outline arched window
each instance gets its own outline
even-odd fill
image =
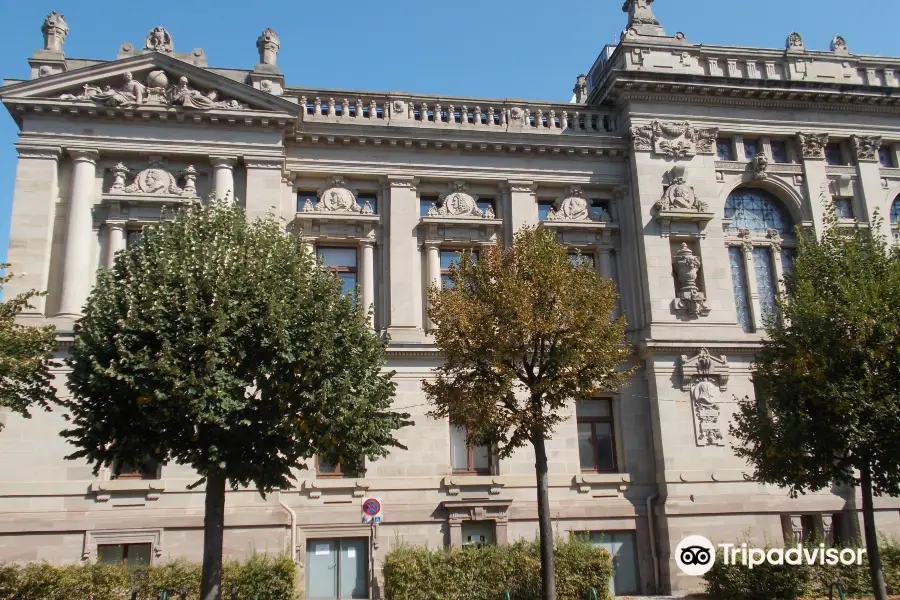
[[[890,225],[898,225],[900,222],[900,196],[898,196],[893,202],[890,209]]]
[[[726,236],[729,254],[737,320],[745,332],[752,332],[763,328],[775,315],[776,298],[784,273],[792,268],[794,250],[793,221],[779,200],[767,191],[756,188],[739,188],[730,194],[725,205],[725,218],[731,220]]]
[[[730,194],[725,205],[725,219],[731,219],[730,229],[737,231],[748,229],[752,231],[763,232],[773,229],[781,233],[791,233],[793,229],[793,221],[778,199],[765,190],[754,188],[739,188]]]

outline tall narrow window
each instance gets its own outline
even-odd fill
[[[492,458],[490,448],[485,445],[474,445],[469,443],[467,427],[451,425],[450,430],[451,452],[451,465],[454,473],[467,474],[490,474],[492,470]]]
[[[793,271],[794,260],[796,255],[796,250],[793,248],[782,248],[781,252],[782,270],[783,275],[786,276]]]
[[[355,248],[330,247],[318,247],[317,252],[319,259],[325,267],[332,271],[337,279],[341,282],[342,292],[345,294],[355,295],[357,283],[357,252]]]
[[[842,150],[840,143],[830,143],[825,146],[824,151],[826,164],[832,166],[840,166],[845,164],[844,162]]]
[[[854,215],[851,198],[841,197],[834,197],[833,200],[836,216],[841,219],[853,219]]]
[[[750,140],[744,139],[743,143],[744,145],[744,149],[745,159],[750,160],[756,157],[759,153],[759,144],[757,140]]]
[[[729,247],[729,256],[737,315],[738,321],[745,333],[754,331],[750,309],[749,293],[746,284],[746,271],[741,248],[737,247]]]
[[[770,144],[772,154],[773,162],[778,163],[788,163],[788,155],[786,143],[785,141],[779,141],[771,141]]]
[[[878,154],[879,158],[879,162],[882,167],[889,168],[894,168],[893,159],[893,152],[890,146],[879,148]]]
[[[617,470],[614,433],[614,424],[610,399],[597,399],[577,403],[576,410],[580,464],[583,471],[609,472]]]
[[[890,225],[897,225],[900,220],[900,196],[893,201],[890,210]]]
[[[728,138],[720,138],[717,142],[717,156],[720,161],[729,161],[734,160],[732,140]]]
[[[767,323],[775,317],[776,300],[774,278],[773,279],[774,270],[772,266],[771,253],[768,247],[755,247],[752,252],[753,256],[753,263],[757,288],[759,295],[760,309],[763,322]]]

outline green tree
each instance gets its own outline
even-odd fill
[[[33,308],[30,301],[47,293],[30,290],[0,303],[0,406],[8,408],[26,418],[30,418],[29,408],[37,406],[48,410],[55,396],[50,369],[56,364],[50,357],[56,346],[54,325],[30,326],[16,321],[20,314],[27,308]],[[14,277],[8,270],[10,265],[4,262],[0,267],[4,274],[0,276],[0,289]],[[1,431],[5,424],[0,423]]]
[[[471,442],[492,444],[501,458],[510,456],[516,449],[530,444],[535,452],[541,557],[542,599],[555,600],[556,595],[548,485],[548,467],[545,440],[550,439],[568,403],[586,400],[622,385],[630,372],[621,366],[630,354],[624,337],[625,317],[610,320],[617,296],[613,282],[598,277],[594,268],[580,261],[570,261],[565,247],[558,244],[552,231],[545,228],[524,228],[517,233],[511,247],[487,246],[475,260],[470,251],[461,255],[459,265],[451,269],[450,284],[443,289],[431,288],[428,314],[435,327],[435,340],[446,362],[435,370],[435,380],[422,382],[432,408],[430,416],[468,427]]]
[[[62,433],[79,449],[67,458],[89,460],[96,470],[112,463],[140,464],[149,459],[192,466],[205,484],[204,553],[201,588],[201,600],[218,600],[221,596],[223,522],[226,486],[255,486],[261,494],[291,486],[292,472],[313,456],[354,469],[386,455],[391,447],[402,448],[391,432],[407,424],[407,415],[390,411],[395,389],[393,373],[383,370],[385,344],[369,328],[351,296],[342,296],[339,283],[305,252],[301,237],[285,235],[283,227],[271,216],[248,223],[244,210],[230,202],[213,202],[183,208],[170,220],[146,228],[137,244],[117,255],[113,269],[100,272],[81,319],[76,325],[69,383],[74,398],[68,404],[74,426]]]
[[[861,487],[866,545],[876,600],[887,598],[878,549],[873,507],[873,494],[896,496],[900,493],[900,428],[896,417],[900,412],[900,261],[882,237],[860,228],[840,227],[832,209],[826,216],[822,239],[801,234],[794,268],[784,277],[787,297],[778,300],[777,317],[768,325],[768,337],[756,358],[753,377],[757,401],[743,400],[730,431],[740,443],[734,450],[754,467],[756,479],[788,488],[791,497],[835,485]],[[878,231],[879,223],[874,223],[871,231]]]

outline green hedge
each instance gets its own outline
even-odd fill
[[[141,600],[155,600],[160,590],[167,589],[172,600],[180,599],[182,590],[187,588],[189,600],[199,599],[200,565],[182,560],[126,571],[122,566],[96,563],[58,567],[45,562],[20,565],[0,565],[0,600],[76,600],[92,596],[94,600],[127,600],[133,587]],[[230,598],[231,587],[236,585],[239,600],[249,600],[258,595],[260,600],[292,600],[296,597],[294,590],[294,564],[289,556],[253,555],[242,563],[226,560],[223,566],[223,582],[224,596]]]
[[[868,562],[864,559],[861,565],[789,565],[770,565],[766,563],[752,569],[741,564],[724,566],[721,550],[713,567],[704,577],[709,600],[795,600],[809,597],[813,598],[828,597],[829,587],[832,583],[841,583],[848,598],[872,595]],[[889,590],[900,591],[900,544],[884,539],[879,542],[884,575]],[[864,544],[856,542],[844,547],[859,548]],[[809,547],[817,547],[818,543],[812,541]],[[766,551],[772,546],[765,545]]]
[[[520,541],[513,544],[460,549],[431,549],[398,543],[385,557],[383,567],[385,600],[500,600],[502,592],[509,591],[512,600],[540,600],[541,593],[539,546],[537,541]],[[589,588],[596,588],[599,600],[609,599],[608,588],[613,566],[608,552],[578,538],[563,542],[557,539],[554,553],[558,600],[586,600]]]

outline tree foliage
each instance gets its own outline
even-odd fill
[[[443,289],[431,288],[428,314],[435,327],[435,340],[446,362],[435,370],[434,381],[423,381],[423,388],[432,406],[429,416],[467,426],[472,442],[493,444],[502,458],[510,455],[518,448],[531,444],[535,451],[544,600],[556,599],[545,444],[565,416],[566,406],[618,388],[630,373],[621,366],[628,358],[624,316],[610,320],[617,296],[613,282],[599,278],[591,265],[569,259],[566,248],[557,243],[554,231],[544,228],[524,228],[517,232],[510,248],[486,246],[476,260],[471,252],[463,253],[458,265],[450,270],[450,284]]]
[[[57,364],[50,357],[56,346],[54,325],[34,326],[21,323],[16,320],[26,308],[32,308],[31,299],[46,296],[45,292],[30,290],[0,303],[0,405],[26,418],[30,418],[30,408],[37,407],[48,409],[55,396],[50,370]],[[9,264],[3,263],[0,267],[5,273],[0,278],[0,289],[15,276],[8,271]],[[0,430],[5,426],[0,422]]]
[[[740,443],[734,450],[754,467],[754,478],[787,488],[792,496],[836,485],[862,487],[867,546],[876,598],[886,598],[880,577],[872,500],[872,494],[897,496],[900,491],[900,428],[896,419],[900,411],[900,255],[878,234],[878,218],[870,230],[840,226],[832,208],[826,215],[824,233],[819,240],[810,235],[800,235],[798,253],[792,269],[784,278],[787,297],[779,299],[776,318],[768,325],[768,337],[754,364],[755,401],[743,400],[730,431]]]

